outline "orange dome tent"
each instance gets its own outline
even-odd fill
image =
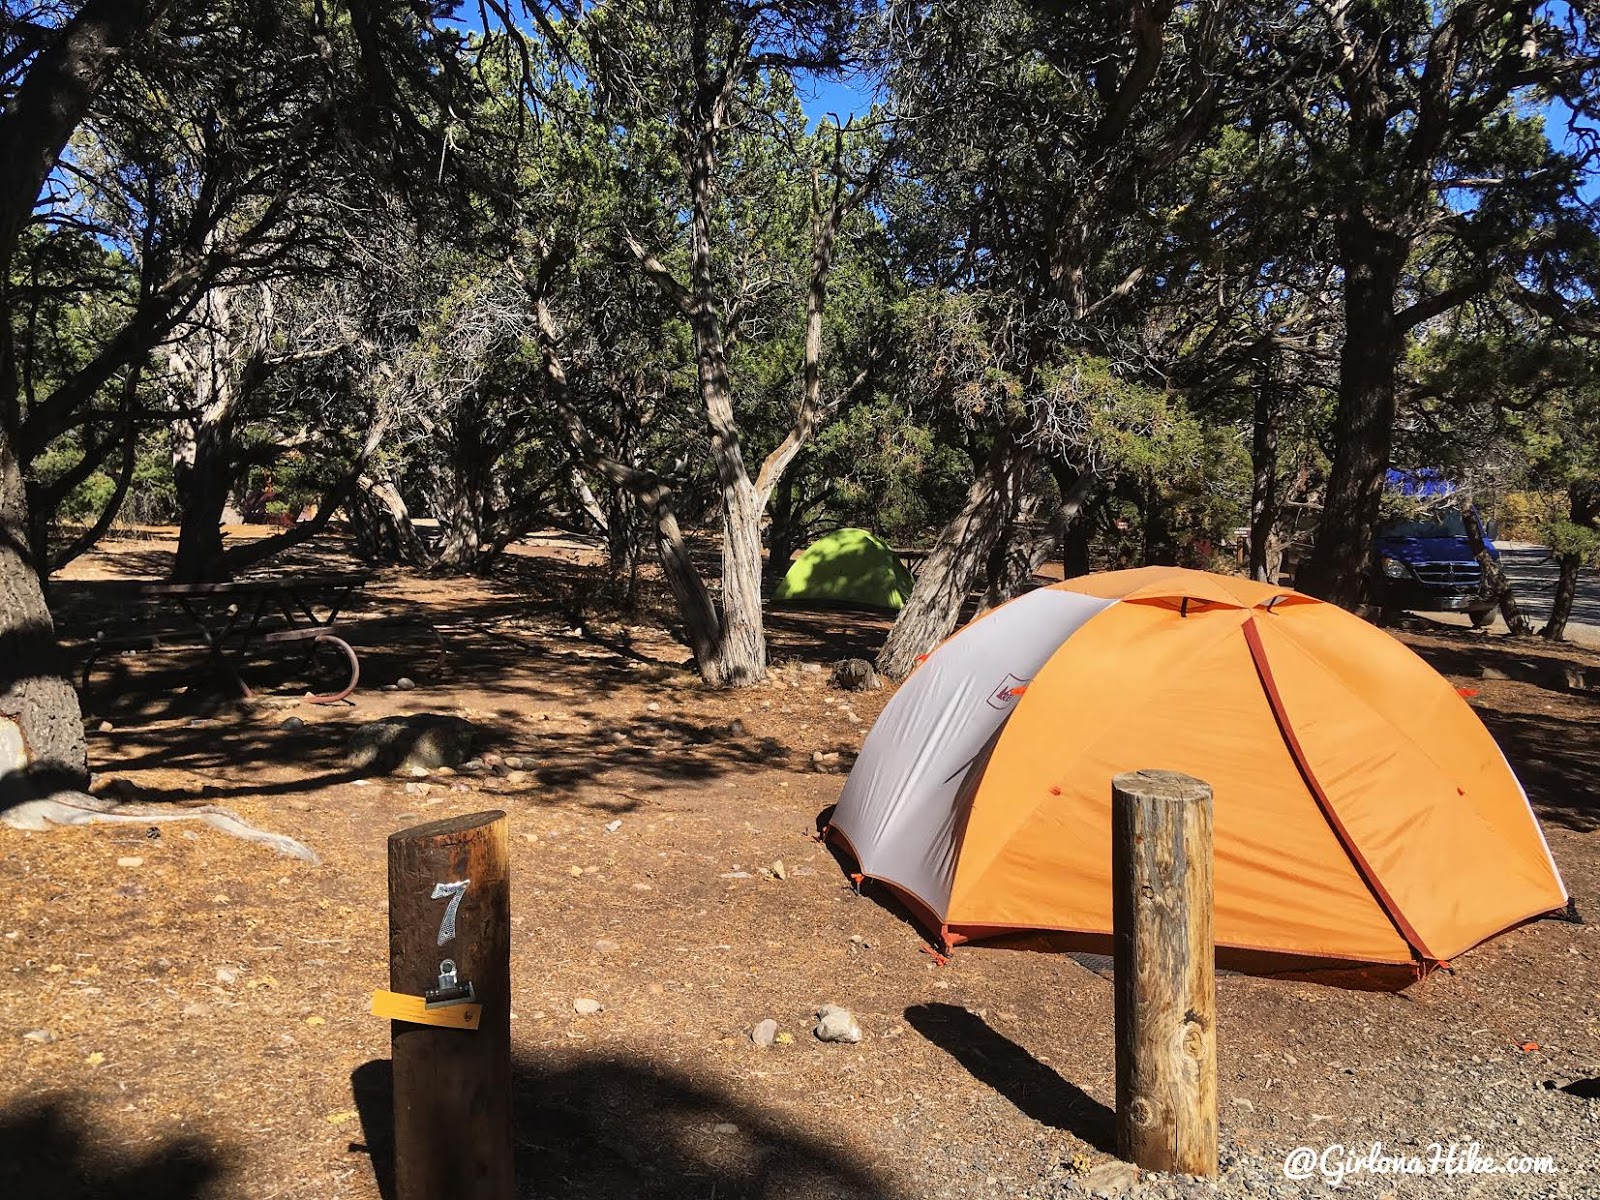
[[[1122,771],[1162,767],[1204,778],[1214,789],[1215,933],[1218,946],[1279,956],[1427,969],[1520,922],[1562,908],[1568,896],[1524,793],[1491,736],[1452,686],[1397,640],[1347,612],[1290,590],[1196,571],[1156,567],[1087,576],[1032,592],[974,621],[934,651],[897,692],[871,729],[828,827],[855,857],[863,874],[891,885],[949,946],[968,940],[1044,930],[1103,936],[1111,932],[1110,779]]]

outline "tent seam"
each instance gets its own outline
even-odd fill
[[[1311,767],[1303,747],[1294,732],[1271,670],[1252,612],[1241,627],[1269,707],[1272,712],[1286,746],[1312,796],[1356,870],[1402,939],[1424,960],[1440,961],[1428,948],[1357,846]]]

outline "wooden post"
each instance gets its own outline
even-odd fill
[[[513,1193],[513,1150],[511,1116],[508,846],[504,812],[492,811],[427,824],[393,833],[388,840],[391,991],[418,996],[438,986],[441,960],[453,959],[460,983],[471,982],[482,1009],[479,1027],[471,1031],[392,1021],[395,1200],[510,1200]]]
[[[1212,792],[1207,783],[1173,771],[1144,770],[1117,775],[1112,782],[1112,844],[1117,1138],[1120,1157],[1147,1169],[1215,1177],[1218,1159],[1214,986]]]

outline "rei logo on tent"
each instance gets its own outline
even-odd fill
[[[987,702],[990,706],[1001,711],[1013,703],[1025,691],[1029,680],[1020,678],[1008,672],[1001,684],[989,695]]]

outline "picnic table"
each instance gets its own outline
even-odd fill
[[[236,665],[258,647],[291,645],[303,647],[308,666],[314,665],[319,648],[332,649],[348,673],[348,680],[331,692],[306,694],[310,703],[333,703],[349,697],[359,682],[359,661],[353,648],[335,633],[339,613],[351,595],[365,585],[369,577],[362,571],[193,583],[142,581],[113,581],[98,588],[182,618],[177,629],[113,636],[95,635],[82,674],[80,690],[86,691],[94,664],[110,652],[133,652],[202,645],[247,700],[255,696]]]

